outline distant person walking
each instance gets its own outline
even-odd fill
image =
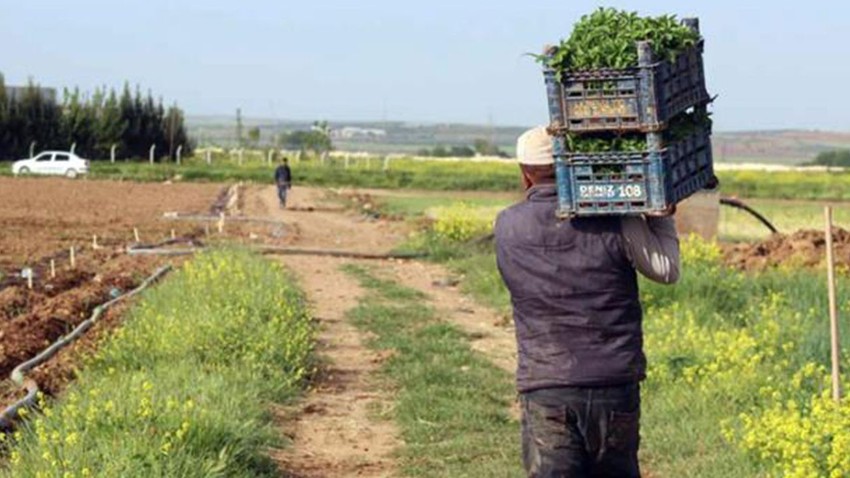
[[[291,186],[291,171],[288,162],[288,158],[284,157],[283,159],[283,163],[276,168],[275,173],[275,181],[277,186],[280,205],[282,208],[286,208],[287,193]]]

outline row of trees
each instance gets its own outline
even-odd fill
[[[423,148],[416,152],[421,156],[444,157],[471,157],[479,155],[486,156],[509,157],[506,153],[488,141],[483,139],[476,139],[472,147],[468,146],[458,146],[446,147],[439,145],[431,149]]]
[[[837,150],[825,151],[818,154],[813,161],[809,162],[808,164],[814,165],[836,167],[850,167],[850,150],[845,149],[843,150]]]
[[[274,134],[269,143],[282,149],[303,151],[320,154],[333,150],[329,124],[325,121],[315,121],[309,130],[298,130]],[[242,137],[243,125],[241,117],[241,109],[237,109],[236,126],[237,143],[240,147],[247,146],[254,148],[259,147],[262,134],[259,127],[251,127],[247,133],[247,140]]]
[[[155,152],[156,159],[174,155],[178,146],[183,145],[183,155],[190,154],[193,146],[186,133],[183,113],[176,105],[165,108],[161,99],[155,101],[151,93],[143,96],[139,88],[134,93],[126,83],[120,96],[115,90],[97,89],[92,95],[84,95],[77,89],[64,91],[61,103],[57,103],[32,82],[19,95],[8,94],[2,75],[0,75],[0,159],[14,159],[28,156],[32,142],[36,142],[35,151],[48,149],[69,150],[74,144],[76,154],[88,158],[108,158],[112,145],[117,145],[116,152],[120,157],[136,157],[147,158],[152,144],[156,145]]]

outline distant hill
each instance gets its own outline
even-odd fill
[[[329,121],[334,135],[334,145],[339,150],[372,152],[377,154],[392,153],[412,153],[423,148],[432,148],[437,145],[450,146],[460,146],[471,145],[475,139],[486,139],[509,153],[514,154],[516,138],[528,127],[520,126],[494,126],[447,123],[413,123],[393,121],[384,122],[368,121]],[[716,162],[741,163],[761,163],[794,165],[810,160],[820,152],[833,149],[850,149],[850,132],[833,132],[798,130],[775,130],[767,131],[718,132],[712,135]],[[235,144],[235,118],[222,116],[188,116],[187,121],[189,134],[201,144],[212,144],[227,146]],[[256,118],[243,118],[244,131],[259,126],[261,133],[261,144],[271,144],[276,134],[287,131],[310,128],[312,122]]]
[[[850,132],[835,132],[796,130],[777,130],[770,131],[732,132],[718,133],[713,136],[713,141],[715,160],[719,162],[728,162],[739,163],[743,162],[768,163],[795,165],[812,159],[820,152],[836,149],[850,149]]]

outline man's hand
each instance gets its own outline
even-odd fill
[[[656,211],[645,213],[645,216],[650,217],[666,217],[674,215],[676,212],[676,204],[672,204],[674,205],[669,206],[665,209],[660,211]]]

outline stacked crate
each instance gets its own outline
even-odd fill
[[[560,217],[589,215],[653,213],[662,211],[709,185],[714,179],[709,126],[697,128],[686,137],[664,139],[671,119],[690,111],[703,115],[711,99],[706,89],[702,57],[703,43],[701,38],[694,47],[680,53],[674,60],[654,61],[649,42],[637,42],[639,67],[624,70],[604,69],[585,71],[564,71],[559,79],[554,69],[544,69],[551,123],[548,131],[552,135],[556,164]],[[569,151],[566,134],[584,135],[597,133],[646,135],[646,151],[630,152],[581,153]],[[684,19],[683,23],[698,33],[698,19]]]

